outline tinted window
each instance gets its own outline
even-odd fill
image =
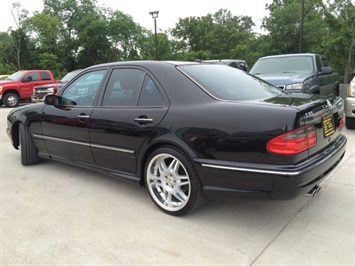
[[[114,69],[110,77],[105,93],[103,101],[103,106],[137,106],[138,96],[145,76],[145,72],[137,69]]]
[[[308,56],[297,56],[293,57],[278,57],[261,59],[257,61],[250,71],[250,74],[256,75],[260,74],[279,73],[303,73],[312,74],[313,68],[312,57]]]
[[[214,96],[220,99],[229,100],[247,100],[273,97],[282,93],[280,90],[268,84],[257,78],[231,67],[219,65],[183,65],[178,67],[186,74]]]
[[[41,80],[51,80],[51,78],[48,72],[41,71],[40,74]]]
[[[328,66],[328,64],[325,58],[321,57],[322,65],[324,66]]]
[[[98,90],[105,74],[106,70],[96,70],[98,71],[93,71],[85,74],[81,76],[71,84],[64,90],[62,94],[63,100],[62,105],[86,106],[93,106],[94,103],[97,96]]]
[[[141,106],[162,106],[163,104],[163,99],[158,89],[155,84],[149,76],[146,76],[145,82],[144,82],[140,96],[138,105]]]
[[[24,80],[25,79],[29,79],[27,78],[30,77],[32,78],[32,81],[38,81],[38,78],[37,73],[33,72],[29,73],[25,76]]]

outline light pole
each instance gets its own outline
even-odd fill
[[[152,17],[154,20],[155,36],[155,59],[158,60],[158,55],[157,40],[157,29],[156,18],[158,17],[159,11],[151,11],[153,12],[149,12],[149,13]]]
[[[302,53],[303,49],[303,42],[304,26],[304,0],[301,0],[301,16],[300,31],[299,48],[299,53]]]

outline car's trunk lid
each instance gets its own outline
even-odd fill
[[[263,103],[267,103],[292,107],[298,109],[298,114],[295,123],[302,126],[313,125],[316,131],[317,140],[317,144],[309,150],[309,156],[323,149],[331,143],[340,133],[342,127],[344,107],[342,99],[339,97],[335,97],[331,98],[314,95],[300,94],[294,94],[292,95],[283,95],[262,101]]]

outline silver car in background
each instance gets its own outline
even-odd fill
[[[348,91],[346,100],[345,101],[345,109],[346,123],[346,127],[349,129],[355,129],[355,76],[350,83],[348,87]]]

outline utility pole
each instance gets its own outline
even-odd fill
[[[300,31],[299,48],[299,53],[302,53],[303,51],[303,41],[304,25],[304,0],[301,0],[301,18]]]
[[[155,60],[158,60],[158,55],[157,38],[157,27],[156,18],[158,17],[159,11],[151,11],[153,12],[149,12],[149,13],[152,17],[154,20],[154,28],[155,32],[154,34],[155,36],[154,35],[155,42],[154,40],[155,44]]]

